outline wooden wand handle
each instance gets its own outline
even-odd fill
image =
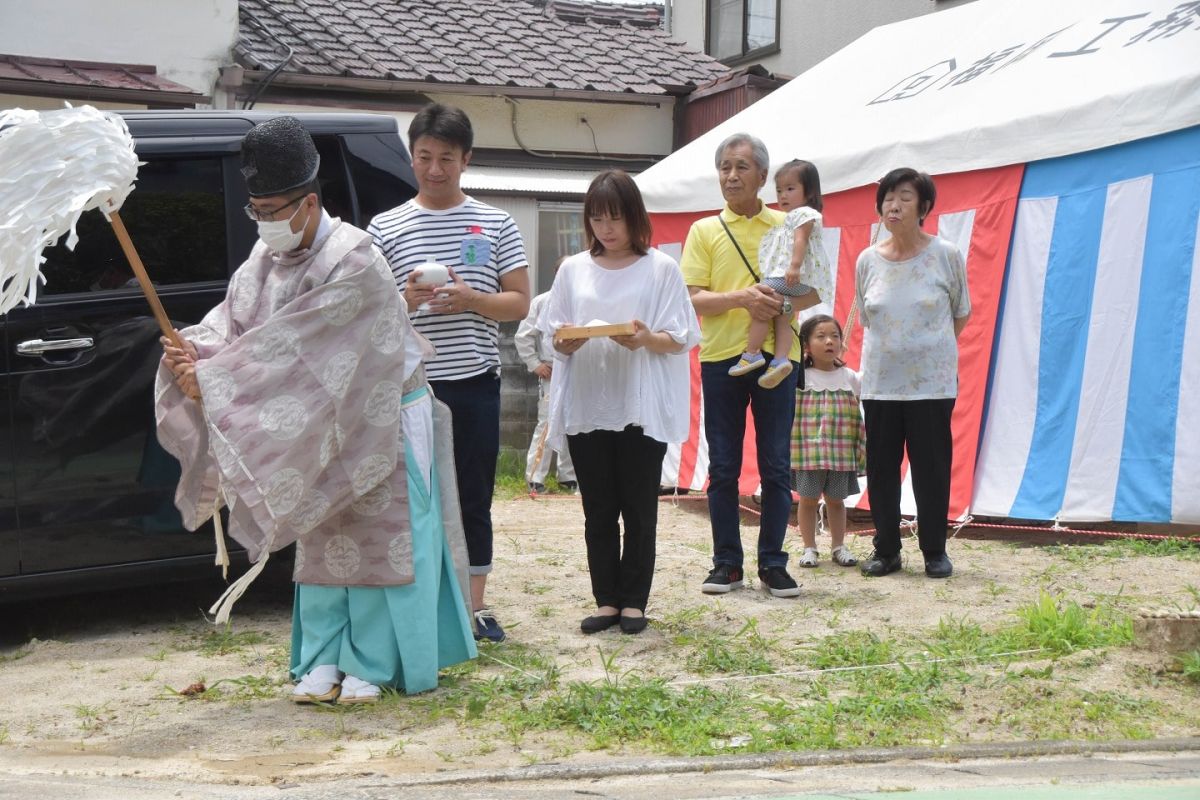
[[[146,298],[163,333],[176,347],[183,349],[182,343],[166,313],[136,249],[117,210],[108,211],[108,218]]]

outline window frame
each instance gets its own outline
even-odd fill
[[[782,0],[775,0],[775,28],[773,44],[749,50],[748,41],[750,0],[738,0],[741,5],[741,51],[739,55],[723,58],[715,53],[713,14],[714,4],[722,0],[705,0],[705,53],[727,65],[739,65],[781,52],[781,32]]]
[[[537,266],[537,274],[532,276],[532,294],[536,295],[549,290],[553,282],[555,273],[554,264],[558,257],[552,257],[547,254],[547,258],[543,258],[542,248],[544,213],[563,214],[577,214],[579,218],[579,229],[582,243],[580,249],[573,252],[562,252],[561,244],[556,250],[560,256],[569,256],[587,249],[586,238],[586,229],[583,222],[583,212],[584,204],[582,198],[578,201],[570,200],[536,198],[536,207],[538,234],[535,255]],[[547,276],[549,281],[542,282]],[[562,234],[561,229],[555,233]]]

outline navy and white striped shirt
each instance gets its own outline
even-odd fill
[[[412,271],[428,260],[448,266],[475,290],[491,293],[501,292],[500,277],[511,270],[528,267],[524,246],[518,227],[507,212],[467,197],[463,203],[450,209],[434,210],[423,208],[413,200],[373,218],[368,229],[390,264],[400,290],[404,290]],[[437,356],[425,366],[430,380],[458,380],[473,377],[500,366],[498,342],[499,323],[472,311],[455,314],[423,313],[414,315],[413,324],[437,348]],[[476,265],[464,264],[463,241],[476,226],[489,243],[487,258]]]

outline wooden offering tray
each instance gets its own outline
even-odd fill
[[[555,338],[562,340],[603,337],[634,334],[636,329],[632,321],[631,322],[608,324],[598,324],[578,326],[567,326],[556,331]]]

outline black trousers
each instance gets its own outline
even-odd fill
[[[435,396],[449,407],[452,413],[453,448],[459,499],[468,555],[470,575],[488,574],[492,570],[493,550],[493,532],[491,509],[500,440],[500,377],[492,372],[461,380],[429,381]]]
[[[919,546],[925,556],[941,556],[945,551],[953,449],[951,418],[955,399],[911,400],[913,401],[863,400],[867,440],[867,485],[872,516],[875,527],[874,550],[882,557],[891,557],[901,549],[900,525],[901,479],[900,473],[904,452],[907,447],[917,512]]]
[[[645,435],[640,427],[631,425],[620,431],[597,430],[567,437],[570,454],[574,464],[585,517],[585,540],[593,593],[597,605],[645,610],[654,572],[659,483],[667,445]],[[623,546],[619,521],[625,525]]]

